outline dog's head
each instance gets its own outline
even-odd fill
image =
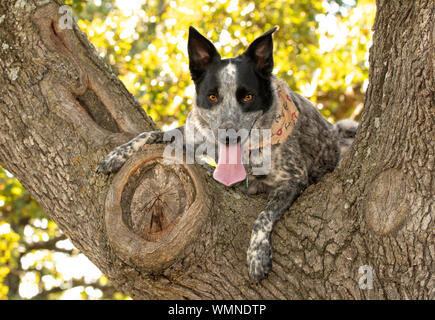
[[[196,88],[196,96],[195,107],[201,118],[207,122],[215,137],[219,142],[229,144],[237,141],[229,141],[227,136],[219,134],[224,130],[249,133],[256,120],[271,107],[273,100],[273,95],[271,87],[271,75],[273,68],[273,48],[272,33],[278,28],[275,27],[253,41],[244,53],[234,58],[222,59],[213,44],[191,26],[189,32],[188,47],[190,72]],[[244,143],[247,138],[246,134],[238,138],[239,142]]]

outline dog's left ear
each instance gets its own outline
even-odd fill
[[[272,35],[279,27],[274,27],[253,41],[243,55],[247,56],[250,59],[254,62],[258,71],[265,75],[270,75],[273,69],[274,64],[273,57],[273,44]]]

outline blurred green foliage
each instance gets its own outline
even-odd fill
[[[65,290],[76,287],[76,294],[69,297],[75,297],[79,296],[83,299],[96,298],[116,298],[125,299],[124,295],[116,292],[113,288],[107,285],[108,281],[83,255],[78,252],[60,231],[55,223],[48,218],[40,206],[11,174],[0,167],[0,299],[20,299],[24,298],[45,299],[56,299],[61,297]],[[79,265],[88,266],[83,272],[77,271]]]
[[[368,48],[371,43],[371,32],[375,11],[375,0],[311,0],[273,0],[257,1],[235,0],[147,0],[137,1],[115,0],[66,0],[64,4],[71,5],[77,23],[128,89],[138,100],[149,115],[162,127],[182,125],[192,105],[193,89],[188,70],[187,43],[188,27],[192,25],[214,42],[223,57],[230,57],[242,53],[251,41],[275,25],[281,27],[274,35],[275,75],[287,81],[293,90],[302,94],[315,103],[323,115],[332,122],[345,117],[359,118],[368,81]],[[76,259],[81,265],[86,258],[76,250],[17,180],[9,173],[0,167],[0,299],[19,299],[26,298],[53,299],[73,297],[107,299],[124,299],[128,297],[114,291],[104,276],[93,270],[94,277],[78,274],[70,274],[61,267],[64,261],[72,265]],[[75,290],[75,295],[67,294]]]
[[[351,116],[357,106],[362,104],[368,76],[368,46],[371,42],[371,26],[373,22],[375,10],[374,0],[360,0],[356,6],[352,0],[335,1],[317,0],[308,1],[294,0],[269,0],[261,1],[239,0],[215,0],[199,1],[193,0],[105,1],[72,1],[80,17],[78,23],[102,56],[108,61],[130,92],[134,94],[149,115],[161,126],[177,121],[182,125],[192,105],[193,89],[188,70],[187,43],[188,27],[192,25],[214,42],[223,57],[231,57],[242,53],[255,38],[277,24],[281,29],[274,34],[275,74],[288,82],[292,89],[301,93],[315,103],[320,104],[319,108],[325,117],[332,121]]]

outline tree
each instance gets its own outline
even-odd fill
[[[283,27],[279,33],[275,33],[275,53],[276,66],[273,72],[290,84],[294,90],[311,99],[323,115],[332,121],[348,116],[359,119],[364,95],[368,82],[368,48],[371,42],[371,27],[374,21],[375,5],[374,0],[359,0],[357,4],[351,0],[316,0],[308,2],[301,0],[292,0],[291,6],[287,0],[266,0],[259,3],[248,0],[203,2],[196,0],[176,0],[169,3],[162,1],[65,0],[65,4],[71,5],[74,19],[128,90],[133,94],[153,121],[164,129],[182,124],[192,101],[192,88],[187,62],[187,55],[183,33],[191,25],[199,26],[225,54],[235,56],[244,49],[243,45],[276,24]],[[59,240],[62,234],[57,226],[11,173],[0,168],[0,267],[0,299],[77,297],[78,292],[84,299],[123,297],[119,292],[115,293],[106,280],[68,240]]]
[[[140,131],[157,129],[155,125],[95,51],[75,24],[72,29],[62,29],[59,23],[60,15],[55,1],[2,1],[0,9],[2,49],[0,53],[0,164],[17,177],[76,246],[98,266],[119,290],[136,298],[433,298],[433,160],[433,59],[432,40],[434,9],[431,0],[393,2],[378,0],[373,46],[371,50],[370,78],[361,125],[354,145],[335,171],[307,189],[277,226],[273,235],[274,263],[271,275],[259,285],[252,284],[247,277],[245,258],[252,223],[266,202],[260,197],[249,197],[217,184],[199,166],[169,166],[160,161],[163,146],[151,146],[130,160],[116,176],[107,178],[95,175],[94,170],[106,153]],[[373,290],[370,285],[373,274]]]

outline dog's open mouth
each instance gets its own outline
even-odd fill
[[[228,144],[219,142],[219,156],[217,165],[213,175],[214,179],[223,184],[227,186],[230,186],[245,179],[246,177],[246,171],[244,166],[242,162],[242,150],[240,142],[236,144]]]

